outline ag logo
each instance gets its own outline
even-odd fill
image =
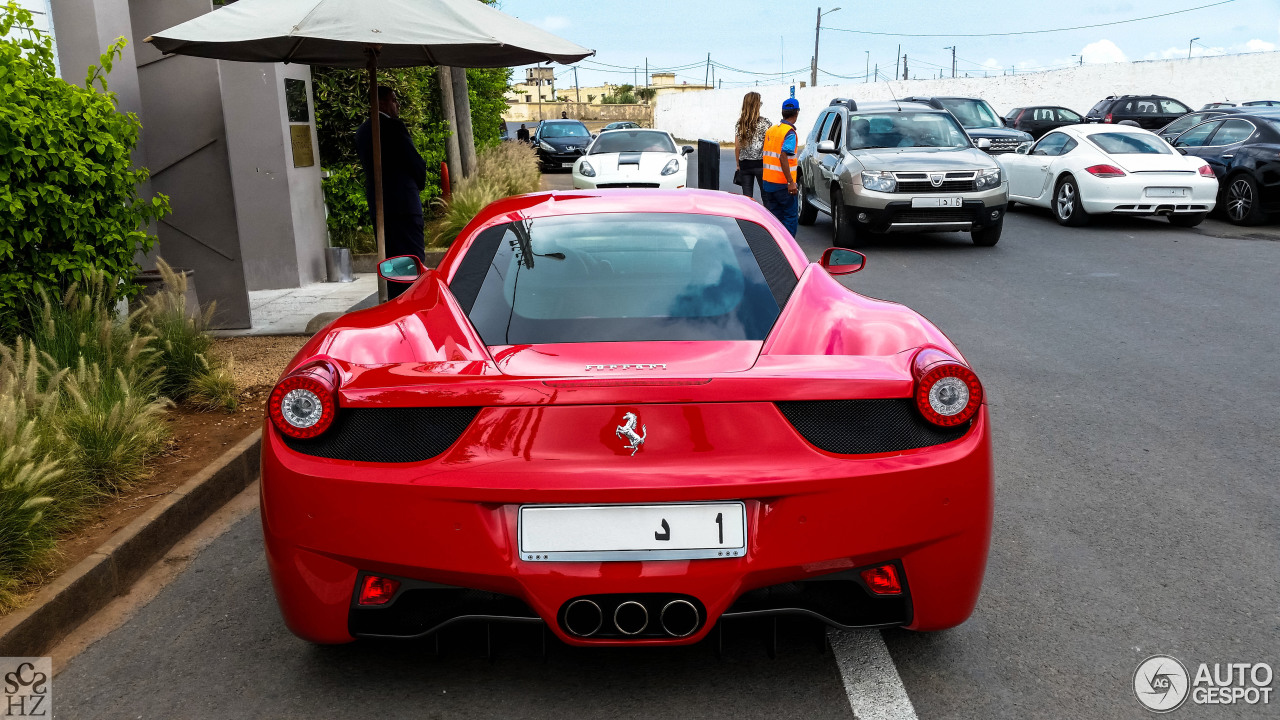
[[[1173,657],[1164,655],[1155,655],[1144,660],[1136,670],[1133,681],[1134,692],[1140,703],[1148,710],[1159,713],[1171,712],[1181,706],[1187,698],[1189,689],[1189,675],[1182,663]]]

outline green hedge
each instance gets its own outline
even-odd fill
[[[135,273],[134,255],[149,250],[155,240],[144,229],[169,211],[165,196],[141,197],[137,188],[149,177],[146,169],[133,167],[130,155],[137,144],[140,125],[136,115],[118,112],[114,94],[108,91],[106,75],[126,44],[122,37],[101,56],[101,67],[89,67],[83,89],[56,77],[51,37],[33,28],[31,13],[11,3],[0,7],[0,69],[0,336],[12,336],[15,318],[40,287],[61,291],[98,270],[126,284],[123,290],[127,295]]]

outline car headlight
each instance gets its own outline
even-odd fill
[[[675,159],[671,159],[666,165],[661,172],[661,176],[669,176],[678,172],[680,168],[679,160]]]
[[[539,147],[543,150],[547,152],[556,152],[556,148],[549,144],[544,141],[539,141]]]
[[[587,161],[583,160],[580,164],[578,170],[579,174],[585,177],[596,177],[596,172],[592,166]]]
[[[864,188],[870,191],[885,192],[894,192],[896,189],[896,180],[891,172],[883,171],[879,172],[863,171],[861,177]]]
[[[979,172],[975,179],[975,189],[980,190],[990,189],[1000,186],[1002,180],[1001,175],[1001,170],[998,168],[989,168]]]

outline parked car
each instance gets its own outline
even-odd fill
[[[380,262],[382,278],[411,285],[397,300],[339,317],[299,350],[270,395],[262,440],[261,515],[268,570],[285,626],[313,644],[347,643],[359,638],[420,638],[459,623],[537,623],[571,646],[646,647],[698,644],[724,619],[804,614],[838,628],[887,626],[931,632],[962,624],[978,602],[990,544],[993,506],[992,423],[980,380],[951,340],[927,319],[903,305],[858,295],[831,276],[860,271],[866,259],[855,251],[831,248],[815,263],[767,210],[747,198],[711,190],[539,193],[507,198],[479,211],[438,269],[428,271],[411,255]]]
[[[1031,106],[1033,107],[1015,108],[1005,115],[1003,119],[1006,126],[1030,134],[1034,140],[1054,129],[1068,125],[1084,123],[1084,119],[1081,115],[1067,108],[1058,106]]]
[[[1280,213],[1280,112],[1259,112],[1215,118],[1195,126],[1178,136],[1173,144],[1178,151],[1188,156],[1206,161],[1219,182],[1219,205],[1227,220],[1238,225],[1253,225],[1266,222],[1272,213]]]
[[[1012,152],[1022,143],[1033,139],[1028,133],[1006,127],[1002,118],[985,100],[978,98],[948,97],[930,97],[912,96],[903,101],[923,103],[935,108],[949,111],[959,122],[978,147],[993,155]]]
[[[575,162],[573,169],[573,187],[579,189],[604,188],[684,188],[687,181],[686,156],[694,152],[694,148],[688,145],[678,149],[673,137],[665,131],[644,129],[602,131],[589,146],[586,155]]]
[[[1087,123],[1117,124],[1126,120],[1132,121],[1142,128],[1150,130],[1158,130],[1191,111],[1184,103],[1169,97],[1156,95],[1123,95],[1119,96],[1109,96],[1095,105],[1087,114],[1085,119]]]
[[[1207,120],[1229,114],[1248,111],[1244,109],[1233,107],[1222,107],[1212,110],[1201,110],[1184,115],[1157,131],[1159,135],[1167,141],[1172,143],[1177,136],[1194,126]]]
[[[1009,178],[1010,201],[1053,209],[1055,219],[1064,226],[1086,225],[1092,215],[1111,213],[1129,215],[1164,215],[1174,224],[1188,228],[1199,224],[1216,204],[1217,182],[1206,161],[1177,153],[1157,135],[1141,128],[1113,125],[1078,125],[1054,130],[1033,144],[1001,159]]]
[[[1280,107],[1280,101],[1268,100],[1259,100],[1257,101],[1252,101],[1241,103],[1242,107]]]
[[[609,123],[601,129],[601,132],[619,129],[641,129],[642,126],[635,122],[631,121],[619,121],[617,122]]]
[[[570,119],[553,119],[542,121],[538,126],[533,137],[533,143],[536,149],[540,169],[544,171],[565,168],[572,168],[576,160],[585,154],[587,146],[592,142],[592,135],[581,121]]]
[[[819,211],[831,216],[834,245],[851,247],[864,233],[969,231],[976,245],[992,246],[1001,238],[1008,189],[997,160],[978,149],[950,112],[928,105],[905,101],[898,103],[859,103],[846,99],[836,99],[820,112],[798,160],[800,195],[799,224],[813,224]]]

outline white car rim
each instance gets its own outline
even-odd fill
[[[1247,181],[1243,179],[1237,179],[1230,187],[1228,197],[1227,210],[1231,219],[1238,221],[1245,219],[1250,213],[1253,204],[1252,189]]]
[[[1059,189],[1057,200],[1057,209],[1059,217],[1065,220],[1069,218],[1073,215],[1076,195],[1073,184],[1065,183]]]

